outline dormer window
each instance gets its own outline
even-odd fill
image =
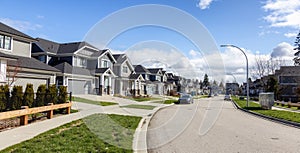
[[[110,66],[110,64],[108,60],[102,60],[101,63],[101,67],[104,68],[109,68]]]
[[[2,35],[0,33],[0,49],[11,50],[12,38],[13,37]]]

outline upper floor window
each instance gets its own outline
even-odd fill
[[[44,63],[46,63],[46,56],[44,55],[40,55],[39,57],[38,55],[38,60]]]
[[[128,67],[127,66],[123,66],[123,73],[128,73]]]
[[[77,66],[80,67],[86,67],[87,65],[87,59],[80,57],[78,57],[76,58],[77,62]]]
[[[101,62],[101,66],[102,68],[106,68],[110,67],[110,65],[109,61],[105,60],[102,60]]]
[[[11,46],[12,42],[11,44],[12,40],[12,37],[3,35],[0,35],[0,48],[2,49],[11,50]]]

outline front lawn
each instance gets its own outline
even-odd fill
[[[129,98],[132,100],[139,102],[151,101],[158,100],[162,100],[159,98],[145,97],[136,97],[134,98]]]
[[[157,106],[148,105],[144,105],[130,104],[132,105],[126,105],[121,107],[124,108],[128,108],[143,109],[152,110]]]
[[[152,103],[156,103],[167,104],[171,104],[176,102],[179,100],[173,99],[168,99],[170,100],[156,101]]]
[[[95,114],[80,120],[74,121],[39,135],[31,139],[21,143],[10,147],[0,152],[18,152],[22,153],[27,152],[29,153],[34,152],[71,152],[69,153],[78,152],[133,152],[132,147],[133,136],[141,118],[142,117],[125,116],[110,114],[111,115],[99,114]]]
[[[112,102],[98,101],[91,100],[83,98],[77,97],[72,97],[72,101],[80,102],[85,103],[104,106],[116,105],[117,103]]]
[[[274,110],[265,110],[261,108],[260,104],[259,104],[252,102],[249,101],[249,107],[246,107],[246,100],[240,100],[236,97],[232,97],[232,98],[241,108],[245,109],[250,110],[257,113],[272,117],[289,121],[296,122],[300,123],[300,113],[292,112],[288,111]]]

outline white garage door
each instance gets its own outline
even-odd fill
[[[34,93],[35,92],[36,92],[38,88],[38,86],[42,84],[46,84],[47,82],[47,80],[45,79],[38,79],[22,78],[17,78],[16,82],[15,80],[15,85],[19,86],[23,86],[23,90],[25,91],[26,86],[28,83],[33,84]]]
[[[86,81],[80,80],[73,80],[69,79],[68,82],[68,92],[72,92],[74,94],[87,94],[86,87],[87,89]]]

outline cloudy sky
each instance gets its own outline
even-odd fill
[[[2,9],[0,17],[0,21],[13,27],[33,37],[40,37],[61,43],[85,40],[100,48],[109,48],[116,53],[126,52],[132,59],[133,64],[144,64],[148,66],[160,66],[187,77],[203,78],[204,73],[208,73],[213,78],[219,78],[215,75],[225,73],[224,81],[231,81],[235,79],[239,82],[245,80],[245,60],[241,51],[231,48],[219,48],[220,44],[233,44],[244,49],[249,59],[250,68],[255,64],[255,57],[261,56],[267,59],[271,57],[285,59],[290,61],[293,57],[293,44],[300,27],[300,0],[249,0],[245,1],[235,0],[141,0],[113,0],[109,1],[103,0],[91,0],[87,2],[80,0],[69,1],[49,0],[43,1],[35,0],[27,1],[1,0]],[[98,36],[93,36],[95,30],[101,31]],[[151,3],[151,8],[139,7]],[[102,38],[108,39],[106,43],[102,43]],[[104,21],[109,21],[105,26]],[[158,6],[152,8],[154,4]]]

